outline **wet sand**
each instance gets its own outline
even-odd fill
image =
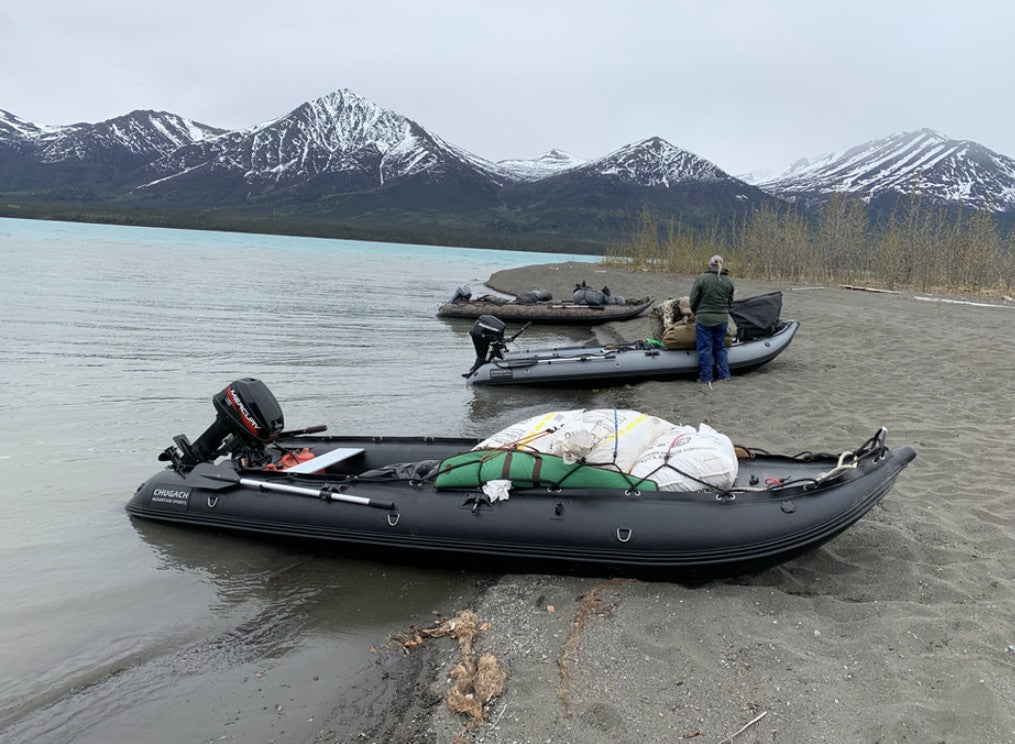
[[[814,553],[763,573],[692,586],[674,582],[531,574],[505,574],[479,597],[472,609],[490,625],[478,648],[496,654],[508,669],[506,691],[491,707],[488,723],[471,730],[439,700],[457,656],[452,640],[435,642],[405,703],[371,734],[392,733],[388,741],[465,742],[728,742],[824,742],[1015,742],[1015,402],[1014,302],[978,297],[934,297],[1006,306],[998,308],[916,299],[925,293],[882,294],[847,289],[738,280],[737,298],[781,289],[784,318],[799,319],[802,328],[788,350],[769,365],[709,389],[695,382],[646,383],[591,393],[588,406],[626,406],[689,425],[706,422],[743,444],[789,454],[805,450],[841,451],[853,448],[885,425],[890,447],[909,443],[919,453],[883,503],[852,528]],[[689,293],[692,278],[562,264],[503,271],[490,278],[490,287],[510,294],[543,288],[564,299],[581,279],[629,297],[648,295],[659,301]],[[602,340],[634,340],[651,334],[648,316],[595,330]]]

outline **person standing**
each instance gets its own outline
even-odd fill
[[[727,350],[725,341],[729,320],[729,310],[734,296],[734,283],[720,255],[715,255],[709,260],[709,269],[695,280],[690,295],[690,307],[695,316],[696,330],[696,348],[698,355],[699,381],[711,385],[714,371],[715,380],[730,380]]]

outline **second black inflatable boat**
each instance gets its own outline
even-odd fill
[[[531,385],[606,386],[646,381],[696,377],[698,373],[698,355],[694,349],[660,349],[641,342],[600,346],[579,346],[538,349],[504,350],[500,356],[479,353],[486,340],[477,341],[477,335],[484,333],[495,338],[503,336],[503,324],[488,316],[476,322],[472,332],[478,359],[485,359],[467,374],[467,380],[474,385]],[[745,341],[735,340],[728,349],[729,366],[732,373],[747,372],[768,363],[788,347],[799,327],[797,320],[783,322],[769,335]]]
[[[502,386],[506,385],[587,386],[601,387],[646,381],[696,377],[698,373],[698,355],[695,349],[661,348],[646,341],[612,344],[541,348],[512,348],[512,343],[521,331],[505,339],[505,322],[497,317],[486,315],[475,321],[470,333],[477,354],[473,367],[462,376],[475,385]],[[736,337],[727,349],[730,372],[741,373],[755,369],[773,360],[787,348],[799,328],[797,320],[780,320],[781,293],[776,292],[735,302],[729,313],[736,323]]]

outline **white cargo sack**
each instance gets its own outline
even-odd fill
[[[673,425],[657,417],[626,409],[598,409],[585,412],[567,422],[556,434],[547,451],[562,458],[568,464],[584,459],[586,463],[599,466],[615,465],[621,471],[628,472],[645,449],[651,445],[661,434]]]
[[[475,446],[473,450],[504,448],[522,449],[547,453],[558,432],[566,423],[579,417],[584,413],[584,408],[570,411],[552,412],[538,415],[504,428]]]
[[[650,478],[656,482],[661,491],[701,491],[710,487],[725,489],[732,487],[737,475],[739,466],[732,440],[702,422],[697,431],[691,426],[676,426],[656,439],[635,463],[631,472],[637,478]]]

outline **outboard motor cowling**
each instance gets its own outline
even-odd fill
[[[491,348],[498,350],[502,347],[504,340],[505,323],[493,315],[482,315],[475,322],[469,333],[476,351],[477,358],[487,359],[487,355]]]
[[[160,460],[171,460],[177,467],[190,468],[202,462],[211,461],[222,454],[246,455],[250,460],[263,459],[265,446],[275,440],[284,428],[284,418],[277,400],[264,383],[254,378],[243,378],[233,382],[211,399],[218,415],[211,425],[192,445],[184,434],[173,438],[177,448],[171,447],[158,456]]]
[[[492,315],[482,315],[475,322],[470,331],[470,335],[476,352],[476,360],[470,371],[462,376],[468,378],[481,366],[494,358],[503,358],[503,353],[506,347],[506,343],[504,335],[505,323]]]

